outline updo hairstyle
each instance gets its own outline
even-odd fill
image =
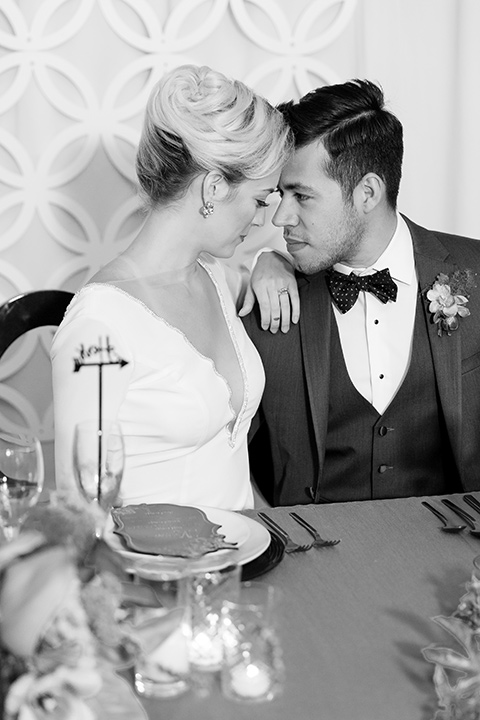
[[[211,171],[220,171],[230,185],[236,185],[246,180],[260,179],[281,168],[290,155],[293,145],[292,135],[281,113],[240,81],[232,80],[206,66],[183,65],[162,77],[154,87],[149,98],[136,161],[136,169],[141,188],[149,205],[171,201],[181,197],[196,176]]]

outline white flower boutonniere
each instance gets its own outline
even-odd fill
[[[440,337],[445,333],[449,335],[459,327],[459,318],[470,316],[470,311],[466,306],[471,291],[475,286],[475,273],[469,269],[464,270],[456,270],[449,276],[441,272],[436,278],[433,284],[426,292],[426,297],[429,302],[429,310],[433,315],[433,321],[437,326],[437,332]]]

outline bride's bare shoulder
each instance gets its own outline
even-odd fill
[[[106,283],[115,284],[115,283],[131,279],[132,274],[130,264],[121,255],[112,260],[95,273],[88,281],[88,284],[101,283]]]

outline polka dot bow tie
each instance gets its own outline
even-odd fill
[[[341,313],[343,314],[352,308],[356,301],[361,290],[370,292],[376,296],[382,303],[387,303],[388,300],[396,301],[398,287],[391,277],[388,267],[373,274],[364,276],[359,276],[352,272],[348,275],[336,271],[332,269],[327,272],[326,277],[327,285],[333,300]]]

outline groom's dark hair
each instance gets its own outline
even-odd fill
[[[299,148],[320,140],[328,153],[329,158],[323,170],[340,185],[345,198],[350,200],[354,189],[363,176],[370,172],[376,173],[385,182],[387,201],[395,210],[400,183],[403,154],[403,128],[397,117],[385,109],[383,90],[371,81],[357,79],[340,84],[321,87],[303,96],[298,102],[290,101],[278,106],[292,129],[295,140],[295,146]]]

